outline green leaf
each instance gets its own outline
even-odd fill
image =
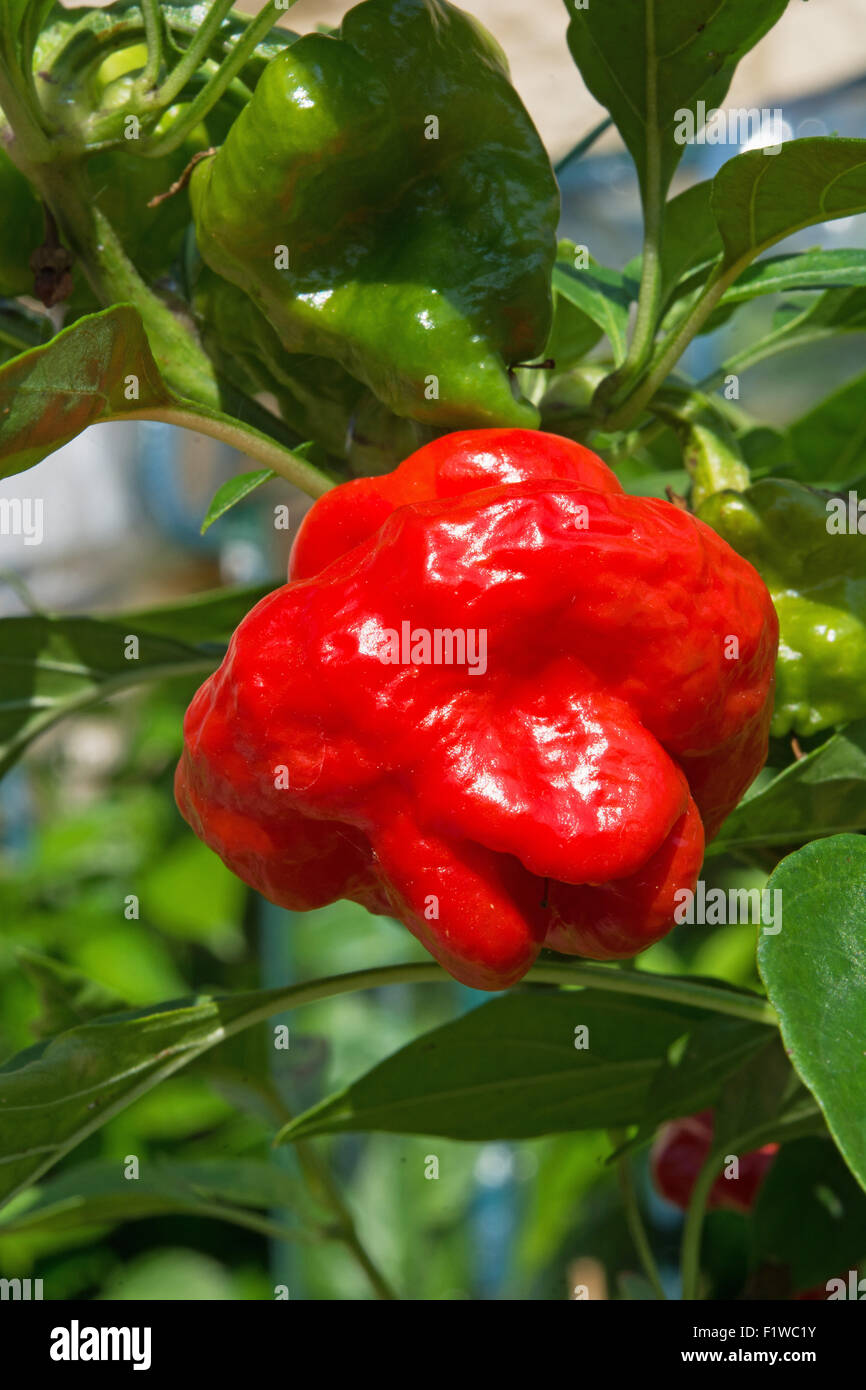
[[[866,1196],[832,1143],[818,1138],[801,1138],[782,1146],[761,1186],[751,1223],[755,1261],[778,1261],[789,1268],[793,1289],[802,1291],[858,1266],[866,1249]],[[796,1221],[792,1221],[792,1209],[796,1210]]]
[[[627,349],[627,331],[630,306],[637,293],[637,285],[620,272],[597,264],[589,257],[590,263],[586,269],[577,269],[568,262],[558,261],[554,267],[552,282],[555,294],[569,302],[604,332],[610,343],[615,363],[619,365],[624,359]]]
[[[770,877],[769,888],[781,892],[784,911],[784,929],[774,936],[762,935],[758,949],[758,967],[780,1019],[783,1040],[794,1066],[818,1102],[837,1145],[862,1186],[866,1187],[866,1047],[863,1040],[866,1000],[866,838],[842,834],[831,839],[813,842],[784,860]]]
[[[663,1061],[648,1092],[639,1138],[650,1135],[662,1122],[685,1115],[694,1114],[715,1104],[726,1081],[748,1061],[763,1050],[767,1042],[767,1027],[741,1019],[713,1017],[694,1026],[682,1047],[675,1048]]]
[[[818,748],[798,760],[744,799],[724,823],[718,835],[707,847],[707,856],[766,845],[788,845],[842,832],[866,829],[866,720],[860,720],[833,736]]]
[[[702,1014],[697,1010],[586,990],[579,992],[522,991],[492,1001],[410,1043],[342,1091],[320,1102],[284,1128],[278,1140],[296,1140],[314,1135],[374,1130],[476,1140],[515,1139],[565,1131],[628,1126],[640,1117],[665,1052]],[[588,1027],[588,1047],[577,1047],[575,1030],[581,1025]]]
[[[27,350],[45,343],[52,337],[54,330],[50,321],[45,314],[39,314],[12,300],[0,300],[0,364],[5,362]]]
[[[206,675],[218,665],[230,634],[254,604],[273,587],[256,585],[208,592],[165,605],[116,615],[105,619],[40,615],[0,619],[0,776],[16,761],[37,736],[63,718],[112,695],[141,683],[183,675]],[[137,657],[127,657],[129,637],[138,639]]]
[[[603,327],[582,308],[556,289],[554,284],[553,299],[553,318],[551,330],[542,356],[555,362],[555,371],[560,374],[574,368],[602,337]],[[574,268],[575,244],[569,241],[561,241],[558,248],[557,265],[561,263],[567,272]]]
[[[256,1230],[263,1226],[252,1214],[281,1206],[297,1212],[312,1205],[295,1180],[271,1163],[237,1158],[231,1160],[209,1159],[196,1162],[172,1162],[143,1159],[138,1178],[126,1178],[122,1162],[100,1160],[85,1164],[42,1186],[24,1193],[0,1218],[0,1237],[25,1233],[60,1233],[95,1226],[108,1226],[155,1216],[182,1215],[221,1220]],[[302,1234],[274,1225],[273,1233],[285,1237]]]
[[[262,484],[277,476],[272,468],[245,473],[228,480],[220,486],[211,501],[201,526],[201,534],[205,533],[213,523]]]
[[[848,381],[789,426],[788,437],[794,460],[788,471],[788,475],[813,484],[828,485],[843,489],[866,473],[866,372]],[[855,304],[858,317],[864,311],[863,306]]]
[[[866,211],[866,140],[817,137],[786,142],[774,156],[757,149],[736,156],[723,165],[713,180],[712,205],[724,246],[724,268],[746,265],[772,244],[810,225]]]
[[[661,305],[665,308],[680,284],[697,267],[703,268],[703,274],[698,272],[681,286],[681,293],[704,281],[711,266],[722,255],[722,244],[711,206],[712,180],[705,180],[684,190],[665,204],[661,256]],[[643,258],[638,254],[625,268],[624,273],[639,283]]]
[[[177,1001],[106,1017],[76,1027],[20,1053],[0,1067],[0,1200],[7,1200],[32,1183],[75,1146],[127,1106],[168,1077],[236,1033],[309,997],[306,986],[227,996]]]
[[[675,4],[652,0],[606,0],[576,9],[572,0],[564,0],[570,16],[567,42],[590,93],[610,112],[637,168],[642,191],[646,197],[654,159],[658,164],[657,187],[663,196],[686,145],[677,142],[678,111],[695,111],[700,99],[708,109],[721,105],[738,62],[780,18],[788,0],[767,0],[756,6],[753,0],[681,0]]]
[[[722,418],[717,417],[708,423],[697,422],[687,425],[683,431],[683,461],[692,480],[692,506],[696,511],[707,498],[717,492],[729,488],[740,492],[749,486],[750,475],[733,433]]]
[[[788,256],[769,257],[747,267],[731,287],[726,290],[720,301],[720,307],[745,302],[766,294],[791,292],[799,290],[824,290],[836,287],[851,289],[866,286],[866,250],[855,248],[815,249]]]
[[[64,618],[36,615],[0,620],[0,774],[5,773],[38,735],[64,718],[107,697],[145,682],[176,677],[209,674],[217,665],[222,652],[206,645],[199,647],[137,629],[132,623],[83,617]],[[130,636],[138,641],[137,655],[128,657]]]
[[[93,1018],[126,1008],[127,1002],[111,990],[61,962],[26,948],[19,948],[16,954],[19,965],[35,986],[39,994],[42,1007],[41,1015],[29,1025],[35,1036],[43,1038],[68,1029]]]
[[[718,305],[701,326],[700,333],[710,333],[726,322],[740,305],[767,294],[830,290],[844,299],[853,294],[861,295],[866,281],[866,252],[858,249],[841,248],[828,250],[814,250],[791,256],[768,257],[746,268],[723,294]],[[738,356],[744,366],[760,360],[772,350],[797,346],[799,341],[811,341],[829,336],[831,331],[852,331],[864,326],[853,321],[862,314],[862,309],[826,301],[826,295],[815,304],[783,306],[784,312],[775,317],[773,331],[762,340],[745,348]],[[693,291],[683,304],[688,311],[703,286],[703,276],[695,276],[680,287],[682,292]],[[674,321],[680,321],[682,305],[677,305]]]
[[[730,1146],[745,1151],[782,1137],[785,1133],[807,1133],[824,1128],[817,1108],[790,1063],[779,1035],[775,1033],[765,1040],[760,1051],[746,1059],[735,1073],[727,1079],[714,1110],[713,1147],[716,1152]]]
[[[229,638],[234,629],[255,604],[274,589],[273,583],[216,589],[188,596],[169,603],[112,615],[110,621],[134,633],[145,631],[164,637],[169,637],[192,645],[224,642]]]
[[[200,431],[244,451],[314,496],[328,489],[331,481],[305,460],[250,425],[175,395],[162,380],[149,346],[139,313],[130,305],[122,305],[82,318],[43,345],[27,351],[0,368],[0,478],[24,471],[92,425],[120,419],[157,419]]]
[[[722,380],[730,371],[740,371],[780,352],[817,344],[838,334],[864,331],[866,327],[866,290],[860,288],[836,289],[828,290],[804,304],[787,302],[774,315],[772,331],[739,351],[714,374],[714,379]],[[782,447],[773,453],[779,461],[775,466],[764,470],[782,476],[790,475],[789,458],[794,450],[786,433],[777,435]],[[826,476],[826,455],[824,451],[820,457],[810,457],[804,467],[811,469],[817,464],[817,477]],[[714,314],[706,323],[712,326]]]

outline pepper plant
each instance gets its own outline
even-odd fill
[[[602,249],[557,239],[558,180],[492,36],[446,0],[363,0],[333,33],[293,34],[272,2],[251,19],[228,5],[122,0],[98,10],[57,8],[50,0],[0,0],[0,460],[5,477],[27,470],[90,426],[109,421],[164,421],[232,445],[256,465],[219,490],[207,524],[275,477],[316,499],[295,544],[287,588],[227,591],[115,618],[37,614],[0,621],[0,767],[8,771],[46,730],[119,692],[179,676],[209,677],[190,708],[176,790],[183,817],[250,887],[295,912],[346,898],[403,921],[434,956],[245,993],[211,993],[131,1010],[50,957],[27,959],[57,1027],[0,1069],[0,1236],[53,1211],[52,1180],[76,1192],[75,1149],[127,1106],[185,1067],[216,1065],[233,1039],[314,1000],[391,985],[462,982],[503,993],[392,1053],[350,1085],[275,1127],[275,1142],[295,1145],[312,1192],[311,1225],[346,1244],[378,1296],[393,1296],[312,1138],[359,1131],[507,1142],[588,1130],[608,1133],[645,1297],[665,1297],[632,1174],[659,1128],[694,1115],[685,1173],[655,1175],[684,1207],[681,1296],[713,1292],[701,1245],[707,1205],[750,1214],[747,1290],[772,1266],[787,1297],[828,1283],[866,1256],[866,518],[863,378],[854,378],[782,430],[749,412],[749,368],[780,353],[808,353],[866,326],[866,250],[775,248],[803,229],[866,211],[866,140],[833,135],[734,153],[711,180],[678,186],[684,117],[721,107],[738,62],[782,17],[787,0],[565,1],[574,72],[610,116],[574,147],[578,159],[612,123],[632,157],[643,211],[643,250],[622,269],[602,264]],[[639,953],[675,928],[744,920],[754,924],[761,989],[659,968]],[[680,363],[689,345],[765,295],[778,302],[772,328],[695,382]],[[80,1218],[99,1215],[92,1179],[81,1179]],[[149,1210],[177,1210],[177,1193],[155,1186]],[[713,884],[719,863],[742,871],[730,892]],[[292,1233],[248,1215],[267,1236]]]

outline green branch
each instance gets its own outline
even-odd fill
[[[211,44],[232,7],[232,0],[212,0],[209,10],[184,52],[182,57],[153,94],[152,103],[161,110],[171,106],[206,57]],[[271,13],[275,8],[272,2],[264,7]]]
[[[661,1281],[641,1214],[631,1166],[628,1155],[623,1153],[617,1161],[617,1174],[627,1225],[644,1272],[658,1300],[666,1301],[666,1295]],[[624,1131],[610,1131],[610,1137],[615,1149],[620,1147],[626,1136]]]
[[[153,406],[134,411],[124,411],[110,418],[123,421],[137,419],[163,422],[198,432],[234,448],[267,467],[311,497],[321,496],[335,486],[335,481],[300,456],[265,435],[223,415],[215,415],[207,410],[197,411],[192,401],[172,406]]]
[[[265,7],[232,48],[230,53],[197,94],[184,112],[160,138],[151,137],[142,142],[138,152],[149,158],[158,158],[177,149],[196,126],[206,117],[235,79],[258,44],[273,28],[277,16],[275,0],[269,0]],[[200,47],[201,32],[192,42],[185,56],[162,86],[154,93],[153,104],[161,110],[165,109],[193,76],[202,63],[214,33],[208,34],[208,41],[198,54],[195,64],[189,64],[190,52],[194,44]],[[290,0],[287,9],[297,1]],[[184,80],[177,86],[180,76]]]

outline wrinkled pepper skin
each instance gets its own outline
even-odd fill
[[[706,526],[668,503],[627,496],[600,458],[571,441],[530,431],[494,430],[444,435],[385,476],[349,482],[318,499],[303,523],[290,561],[290,582],[261,601],[238,627],[221,668],[200,688],[187,713],[175,795],[194,831],[244,880],[277,904],[302,911],[345,897],[402,920],[456,979],[482,989],[503,989],[524,975],[542,945],[598,959],[634,956],[671,928],[677,889],[695,887],[705,844],[765,761],[777,630],[772,602],[758,574]],[[469,669],[470,648],[452,664],[425,664],[421,630],[474,632],[476,656],[486,633],[486,669]],[[414,662],[392,646],[405,621],[420,642]],[[724,656],[732,633],[739,639],[739,660]]]
[[[250,293],[270,321],[287,351],[335,359],[396,414],[444,428],[482,424],[533,425],[539,418],[533,406],[515,398],[506,367],[532,359],[544,346],[551,320],[550,276],[555,255],[559,197],[549,160],[527,113],[509,82],[504,58],[495,43],[469,16],[442,0],[366,0],[345,15],[339,35],[308,34],[270,62],[219,151],[194,169],[190,191],[199,247],[210,268]],[[274,254],[280,245],[288,250],[288,267]]]
[[[650,1169],[654,1186],[660,1195],[683,1210],[687,1209],[698,1175],[711,1150],[714,1124],[712,1110],[706,1110],[695,1115],[676,1120],[662,1127],[654,1141],[650,1156]],[[739,1157],[739,1177],[727,1179],[722,1172],[712,1185],[707,1203],[708,1210],[723,1209],[748,1214],[756,1201],[760,1187],[778,1151],[778,1144],[771,1143]]]
[[[743,491],[726,490],[710,496],[697,513],[760,571],[773,597],[780,623],[780,643],[776,674],[776,697],[771,733],[807,736],[866,715],[866,535],[854,530],[839,534],[828,530],[828,495],[788,480],[764,479]]]

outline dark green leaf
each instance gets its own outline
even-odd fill
[[[708,855],[764,845],[791,845],[819,836],[866,828],[866,719],[851,725],[784,770],[767,785],[747,796],[727,819],[716,838],[707,848]]]
[[[45,315],[35,313],[13,300],[0,300],[0,363],[4,363],[30,348],[42,345],[52,337],[54,330],[50,321]]]
[[[152,1217],[177,1214],[218,1219],[255,1229],[259,1226],[250,1213],[281,1207],[297,1212],[311,1206],[297,1182],[273,1164],[240,1158],[231,1160],[209,1159],[197,1162],[142,1161],[138,1178],[126,1178],[122,1162],[93,1161],[23,1195],[0,1219],[0,1236],[32,1232],[58,1233]],[[280,1228],[282,1238],[293,1232]]]
[[[63,718],[109,696],[145,682],[185,675],[206,675],[217,666],[221,652],[154,635],[133,626],[131,622],[80,617],[58,618],[40,615],[0,620],[0,773],[6,772],[36,737]]]
[[[783,861],[769,879],[770,890],[781,892],[784,911],[784,929],[776,935],[762,935],[758,949],[759,967],[773,1005],[779,1014],[785,1046],[796,1069],[817,1100],[841,1152],[862,1185],[866,1186],[866,963],[866,837],[841,835],[812,843]]]
[[[778,1033],[766,1038],[760,1050],[745,1058],[738,1070],[726,1079],[714,1111],[713,1138],[714,1148],[731,1147],[744,1152],[780,1137],[786,1132],[804,1133],[824,1128],[820,1116],[812,1099],[803,1087],[786,1054]]]
[[[610,112],[637,167],[642,190],[646,193],[655,146],[659,163],[658,186],[662,196],[686,147],[675,138],[680,110],[694,110],[701,99],[708,109],[721,105],[738,62],[781,17],[788,0],[765,0],[760,6],[750,0],[677,0],[676,4],[647,0],[606,0],[576,9],[572,0],[564,0],[570,17],[568,40],[571,52],[592,95]]]
[[[0,619],[0,775],[7,770],[37,736],[63,718],[108,697],[142,683],[184,675],[204,675],[216,668],[231,632],[254,604],[270,590],[270,586],[251,586],[204,593],[171,604],[105,618],[34,616]],[[137,639],[137,655],[128,655],[135,650],[129,639]]]
[[[866,470],[866,374],[861,374],[847,382],[793,423],[787,432],[794,461],[787,474],[811,484],[843,488],[859,478]]]
[[[222,484],[212,499],[201,526],[201,533],[204,534],[214,522],[261,485],[277,476],[273,469],[264,469],[238,475]]]
[[[6,1200],[34,1182],[66,1153],[140,1096],[235,1033],[289,1007],[298,995],[303,1002],[304,986],[228,996],[177,1001],[110,1016],[81,1025],[15,1056],[0,1068],[0,1200]]]
[[[667,1048],[702,1015],[696,1010],[588,990],[578,992],[523,991],[494,1000],[410,1043],[344,1090],[322,1101],[286,1127],[280,1138],[294,1140],[318,1134],[374,1130],[480,1140],[527,1137],[556,1132],[626,1126],[640,1118]],[[576,1047],[575,1030],[581,1025],[588,1027],[588,1047]]]
[[[866,1196],[832,1143],[818,1138],[801,1138],[782,1146],[760,1190],[751,1225],[756,1259],[776,1261],[788,1267],[793,1287],[800,1292],[857,1267],[866,1252]]]
[[[767,1043],[767,1027],[744,1020],[717,1016],[696,1024],[690,1032],[683,1048],[674,1049],[673,1055],[665,1058],[648,1091],[646,1107],[641,1120],[641,1135],[648,1135],[663,1121],[698,1112],[714,1105],[726,1080],[739,1071],[743,1064],[763,1050]]]

